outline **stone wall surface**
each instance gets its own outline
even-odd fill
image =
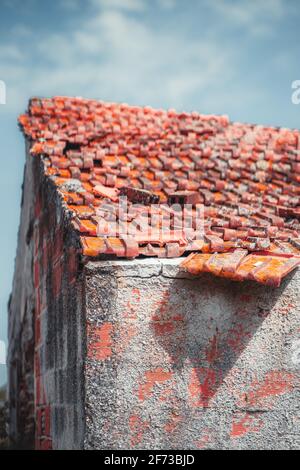
[[[276,289],[249,282],[239,283],[206,275],[195,278],[178,270],[179,260],[144,259],[132,261],[89,262],[85,268],[86,310],[88,328],[86,374],[86,422],[85,449],[300,449],[300,371],[295,348],[300,334],[300,271],[294,272]]]
[[[31,158],[27,160],[24,172],[23,189],[21,205],[21,215],[19,231],[12,292],[9,302],[8,327],[8,370],[10,417],[10,437],[14,445],[18,447],[30,448],[34,447],[34,437],[35,433],[34,418],[34,375],[33,370],[34,348],[34,291],[32,271],[33,259],[33,244],[32,240],[34,212],[34,162]]]
[[[22,448],[50,449],[82,448],[84,424],[83,391],[84,383],[83,372],[85,331],[83,313],[83,284],[78,263],[78,242],[69,226],[68,215],[63,211],[61,201],[52,183],[43,176],[41,160],[27,156],[23,188],[23,196],[13,290],[9,307],[9,345],[8,358],[10,374],[9,381],[10,415],[10,434],[15,447]]]
[[[6,397],[7,399],[6,392],[6,388],[7,387],[3,386],[1,387],[0,388],[0,450],[6,450],[8,447],[7,424],[8,422],[8,413],[7,404]]]

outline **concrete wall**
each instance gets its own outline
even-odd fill
[[[300,271],[290,275],[279,289],[268,288],[251,282],[237,283],[206,275],[197,279],[178,271],[179,260],[150,260],[91,262],[85,267],[86,309],[88,328],[88,343],[86,367],[86,422],[85,449],[300,449],[300,395],[299,366],[295,354],[295,342],[300,339]]]
[[[71,228],[67,214],[63,211],[61,201],[52,182],[44,177],[40,159],[29,156],[27,151],[27,158],[24,179],[20,226],[13,289],[9,307],[9,349],[8,354],[9,372],[10,436],[16,448],[52,449],[81,448],[83,444],[84,420],[84,391],[83,365],[85,354],[85,329],[83,305],[83,286],[78,255],[78,241],[74,232]]]

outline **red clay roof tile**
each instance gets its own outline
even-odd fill
[[[188,251],[202,252],[185,259],[183,268],[195,273],[205,271],[239,280],[250,279],[266,284],[278,285],[283,277],[300,263],[300,131],[229,122],[226,116],[203,115],[196,113],[177,113],[173,110],[166,111],[76,98],[56,97],[51,99],[32,98],[27,112],[18,119],[25,134],[31,141],[31,153],[40,157],[44,163],[45,174],[54,181],[62,198],[73,213],[74,226],[81,236],[82,251],[85,256],[93,257],[105,254],[126,257],[146,256],[177,257]],[[204,225],[202,229],[197,226],[198,204],[203,204]],[[126,233],[126,224],[129,221],[139,227],[134,234]],[[189,227],[182,227],[181,205],[190,221]],[[126,212],[119,204],[123,196],[128,198]],[[166,219],[170,221],[169,231],[164,230]],[[150,219],[155,232],[149,232]],[[118,227],[113,237],[112,227]],[[156,209],[149,205],[156,204]]]

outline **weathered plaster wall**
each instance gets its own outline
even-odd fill
[[[205,275],[197,279],[178,271],[179,260],[151,260],[90,262],[85,268],[87,322],[88,326],[88,344],[86,370],[86,424],[85,449],[114,449],[142,448],[147,449],[291,449],[300,448],[300,395],[299,366],[293,358],[293,344],[300,336],[300,271],[290,275],[277,290],[249,282],[242,284]]]
[[[12,443],[18,447],[33,448],[35,431],[34,420],[34,379],[33,368],[34,346],[34,294],[32,270],[33,256],[33,244],[31,239],[33,231],[32,221],[34,217],[34,163],[32,159],[27,159],[24,174],[20,222],[12,292],[9,302],[9,311],[8,334],[9,341],[8,352],[8,368],[10,419],[10,436]]]
[[[61,202],[52,183],[44,178],[40,159],[27,156],[24,181],[22,209],[13,290],[9,310],[9,345],[10,433],[16,447],[43,449],[60,448],[82,448],[84,427],[83,389],[84,385],[83,371],[85,331],[83,315],[83,284],[80,274],[78,254],[78,242],[69,225],[68,217],[63,214]]]
[[[54,187],[48,182],[44,181],[40,184],[35,204],[34,243],[34,261],[33,265],[35,301],[35,369],[36,448],[75,449],[82,447],[84,427],[83,389],[84,385],[83,371],[85,331],[83,304],[83,283],[80,274],[78,252],[78,242],[65,214],[62,209],[60,200]]]

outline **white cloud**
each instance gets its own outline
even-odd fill
[[[183,24],[178,28],[159,27],[148,19],[148,15],[133,15],[132,11],[139,12],[147,4],[146,0],[89,0],[92,8],[86,9],[84,17],[76,17],[76,27],[42,35],[38,41],[30,41],[30,47],[26,47],[27,56],[25,61],[22,43],[3,43],[0,47],[1,77],[7,84],[7,110],[20,111],[30,95],[48,96],[55,94],[79,95],[114,101],[126,101],[132,103],[174,107],[180,109],[193,109],[221,112],[234,108],[233,98],[243,106],[250,106],[261,99],[257,88],[245,94],[241,80],[240,59],[243,52],[239,46],[222,41],[224,33],[217,26],[220,22],[215,21],[214,28],[202,28],[201,33],[191,36],[187,26]],[[244,24],[252,33],[263,32],[264,24],[263,18],[269,15],[270,19],[280,19],[282,4],[281,0],[268,0],[263,4],[257,0],[251,0],[245,10],[239,4],[246,5],[243,0],[238,3],[221,0],[211,1],[207,3],[218,13],[237,25]],[[162,9],[177,4],[173,0],[156,0]],[[233,83],[242,85],[235,89]]]
[[[223,83],[231,79],[233,67],[226,66],[233,61],[231,51],[218,48],[217,40],[205,37],[190,39],[183,31],[162,29],[157,29],[142,18],[137,18],[124,9],[125,1],[121,9],[116,8],[120,0],[113,0],[114,8],[103,8],[105,0],[97,1],[98,8],[92,12],[88,18],[83,18],[76,29],[46,35],[30,46],[30,60],[22,63],[4,64],[2,71],[8,87],[8,107],[18,111],[25,98],[32,95],[73,94],[105,99],[158,106],[162,103],[168,106],[183,108],[187,102],[194,102],[193,97],[200,92],[217,86],[221,75]],[[133,8],[139,2],[126,0],[127,7]],[[199,103],[195,102],[193,107],[198,107]]]

